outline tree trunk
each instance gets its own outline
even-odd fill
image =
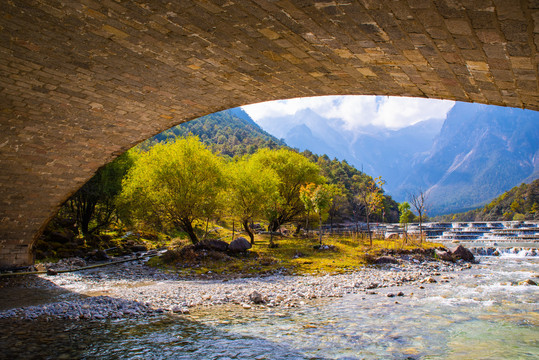
[[[422,243],[423,236],[422,223],[422,217],[420,212],[419,216],[419,220],[420,234],[420,246]]]
[[[310,213],[308,210],[306,218],[306,225],[305,229],[306,229],[307,238],[309,238],[309,219]]]
[[[244,229],[247,233],[250,239],[251,244],[254,245],[255,243],[254,239],[254,235],[249,226],[248,218],[243,221],[243,225]]]
[[[319,218],[319,244],[322,245],[322,218],[320,213]]]
[[[182,220],[182,227],[183,229],[188,235],[193,244],[197,244],[198,243],[198,239],[193,227],[191,221],[187,220]]]
[[[268,226],[268,231],[272,232],[276,232],[280,226],[278,220],[272,220]]]
[[[407,244],[408,242],[407,228],[407,224],[405,222],[404,227],[404,232],[405,238],[404,243]]]
[[[372,235],[370,230],[369,213],[367,209],[366,211],[366,216],[367,228],[369,239],[370,247],[372,247]]]
[[[90,233],[89,228],[89,224],[93,216],[93,215],[95,208],[95,204],[94,202],[86,201],[88,202],[82,204],[81,207],[82,209],[80,215],[80,221],[81,231],[83,235],[87,235]]]
[[[208,227],[209,221],[209,217],[207,217],[206,225],[205,230],[204,239],[206,239],[208,234]]]
[[[234,239],[235,229],[235,221],[233,221],[232,226],[232,237],[231,241],[235,240]]]

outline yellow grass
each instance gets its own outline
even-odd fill
[[[368,256],[375,256],[387,249],[397,250],[401,249],[428,248],[441,245],[425,242],[420,245],[416,240],[406,246],[401,239],[391,240],[373,239],[373,246],[369,247],[369,239],[325,235],[323,245],[329,245],[333,249],[323,250],[318,250],[312,247],[318,244],[317,238],[273,237],[278,248],[269,248],[269,235],[256,235],[255,244],[247,254],[230,257],[212,253],[210,255],[192,262],[187,259],[181,259],[172,264],[167,265],[158,260],[152,260],[151,265],[162,267],[187,275],[215,274],[228,275],[252,275],[268,273],[278,270],[288,274],[335,274],[348,272],[356,270],[366,265]],[[230,238],[225,239],[230,243]]]

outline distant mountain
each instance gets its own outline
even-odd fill
[[[381,176],[386,181],[385,190],[400,202],[406,200],[409,193],[422,189],[429,192],[429,215],[433,215],[461,211],[484,205],[487,201],[522,182],[529,182],[539,177],[539,113],[534,111],[464,103],[456,103],[445,120],[427,120],[399,130],[390,130],[371,127],[360,133],[347,131],[336,119],[326,119],[310,110],[299,111],[295,115],[263,119],[259,124],[271,133],[283,138],[290,146],[343,159],[372,176]]]
[[[275,136],[284,139],[288,145],[302,150],[309,150],[313,152],[343,159],[350,151],[349,145],[352,140],[353,135],[335,128],[323,117],[308,108],[297,112],[292,116],[286,116],[267,118],[260,121],[258,125]]]
[[[409,169],[411,161],[419,154],[426,151],[431,147],[434,137],[438,134],[443,122],[439,120],[424,121],[400,130],[391,130],[372,128],[367,132],[358,135],[350,131],[336,129],[334,118],[331,122],[308,109],[299,112],[289,119],[285,117],[264,121],[275,127],[280,123],[285,123],[284,128],[289,130],[281,137],[291,146],[303,150],[308,150],[341,159],[346,159],[349,163],[373,176],[381,176],[387,181],[386,188],[389,193],[395,189]]]
[[[433,215],[466,210],[483,205],[487,201],[520,183],[537,178],[539,167],[539,114],[533,111],[463,103],[457,103],[450,112],[440,132],[429,151],[412,164],[411,170],[394,194],[397,198],[418,187],[428,190],[428,197],[431,205],[430,212]]]
[[[350,145],[355,159],[352,163],[357,166],[361,166],[370,174],[374,176],[381,176],[386,182],[386,190],[390,193],[394,193],[398,187],[404,180],[409,172],[412,164],[429,150],[435,137],[439,132],[442,125],[443,121],[439,120],[433,120],[421,122],[398,130],[386,130],[371,134],[365,134],[359,137]]]

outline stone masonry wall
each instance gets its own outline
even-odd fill
[[[96,0],[65,1],[50,0],[5,0],[0,6],[0,267],[31,263],[30,249],[34,240],[62,203],[84,183],[98,168],[137,143],[176,124],[217,111],[254,102],[296,97],[344,94],[416,96],[539,109],[537,85],[539,30],[539,2],[506,0],[323,0],[211,0],[189,1],[141,0],[130,1]]]

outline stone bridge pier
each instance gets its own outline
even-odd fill
[[[210,113],[245,104],[278,99],[324,95],[387,95],[438,98],[539,110],[538,78],[539,2],[535,0],[212,0],[187,1],[155,0],[5,0],[0,2],[0,267],[27,265],[32,262],[32,244],[63,202],[90,178],[98,168],[136,144],[172,126]]]

